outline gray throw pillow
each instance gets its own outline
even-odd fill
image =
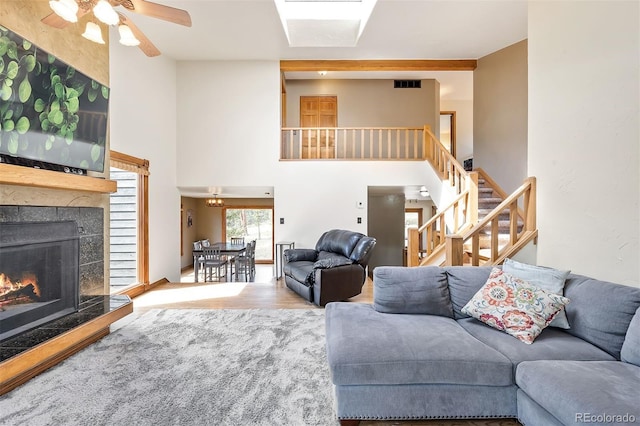
[[[560,295],[564,295],[564,288],[565,282],[570,272],[569,270],[564,271],[547,267],[531,265],[523,263],[510,259],[505,259],[503,266],[503,271],[552,293]],[[549,326],[565,329],[571,328],[563,308],[555,317]]]

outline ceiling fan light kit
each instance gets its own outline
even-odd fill
[[[85,32],[81,35],[85,38],[96,43],[101,44],[105,44],[99,25],[93,22],[87,22]]]
[[[105,44],[100,27],[96,22],[97,20],[109,26],[118,26],[120,38],[120,43],[126,46],[138,46],[148,57],[159,56],[160,52],[135,24],[123,14],[116,11],[115,7],[119,6],[129,11],[156,18],[181,25],[191,27],[191,17],[187,11],[144,0],[50,0],[49,4],[53,12],[42,19],[42,22],[56,28],[63,28],[70,22],[78,22],[78,18],[92,12],[95,18],[88,22],[82,36],[94,42],[101,44]]]
[[[106,24],[110,26],[118,24],[120,20],[116,12],[110,4],[105,0],[98,0],[93,8],[93,12],[97,19]]]
[[[79,7],[75,0],[50,0],[49,4],[52,10],[59,16],[66,20],[66,21],[74,23],[77,22],[77,15]]]
[[[119,42],[123,45],[128,46],[139,46],[140,42],[134,35],[130,28],[126,24],[122,24],[118,27],[120,38]]]

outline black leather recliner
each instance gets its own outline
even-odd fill
[[[376,243],[376,239],[354,231],[333,229],[324,233],[317,242],[315,249],[289,249],[284,251],[284,259],[283,270],[286,286],[307,300],[321,306],[333,301],[342,301],[361,293],[366,277],[366,267]]]

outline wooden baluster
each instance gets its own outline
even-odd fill
[[[496,216],[491,222],[491,244],[490,242],[491,250],[491,259],[490,259],[492,263],[497,259],[498,255],[498,239],[499,225],[498,220],[499,216]]]
[[[455,233],[457,233],[459,229],[459,217],[458,219],[459,211],[459,202],[457,202],[454,204],[453,211],[453,221],[454,223],[453,228]]]
[[[514,246],[517,241],[518,237],[518,233],[517,229],[518,225],[517,202],[517,200],[509,205],[510,235],[510,244]]]
[[[409,129],[405,129],[405,139],[404,137],[405,143],[405,148],[404,150],[405,154],[405,158],[407,159],[411,158],[409,152],[409,137],[410,133]]]

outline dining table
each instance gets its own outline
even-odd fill
[[[210,247],[217,248],[219,249],[221,255],[227,255],[233,257],[240,255],[245,252],[247,247],[246,243],[240,244],[232,244],[228,242],[218,242],[210,244]],[[195,282],[198,282],[200,262],[198,260],[200,256],[202,256],[204,249],[200,250],[194,249],[192,252],[193,256],[193,260],[194,274]],[[232,265],[229,263],[230,267]]]

